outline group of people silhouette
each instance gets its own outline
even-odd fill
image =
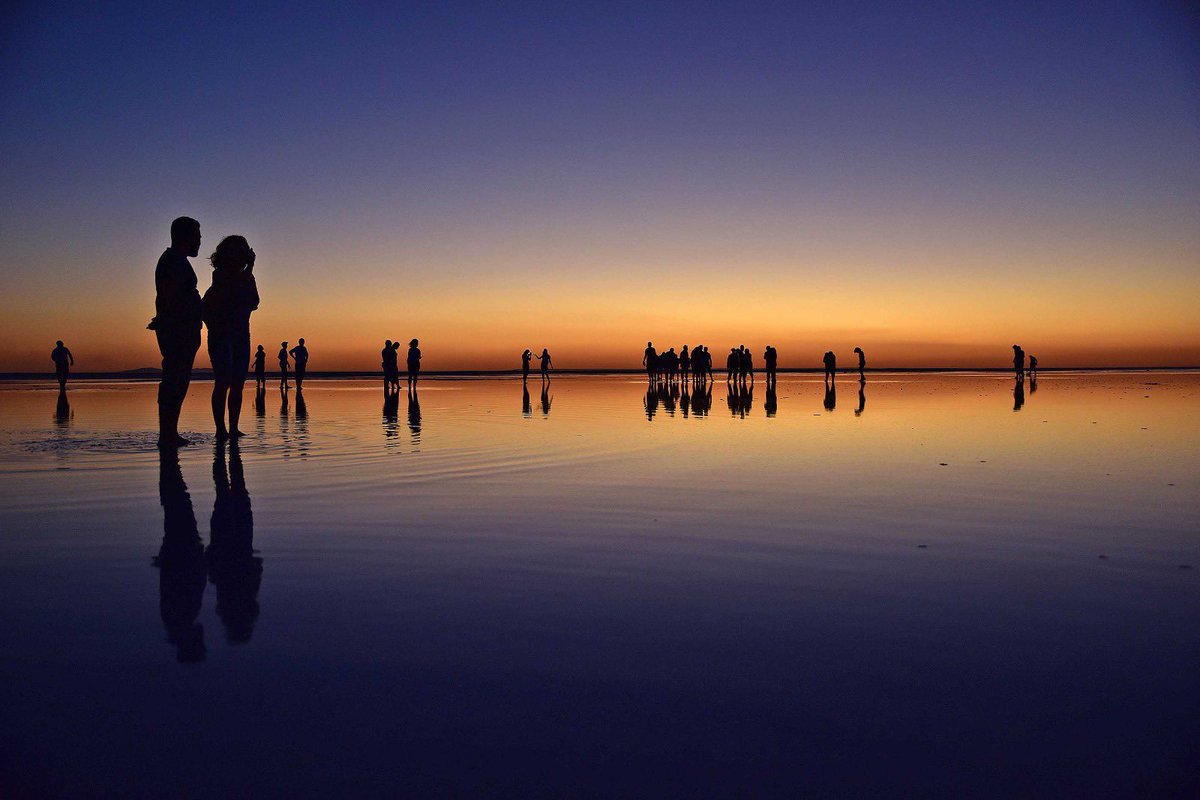
[[[387,339],[381,353],[385,395],[399,395],[400,377],[398,362],[398,351],[401,346],[401,342]],[[407,386],[410,394],[415,393],[419,378],[422,357],[418,339],[414,338],[409,341],[409,348],[407,352],[406,368]]]
[[[671,383],[677,380],[685,382],[704,383],[712,381],[712,358],[706,346],[698,344],[689,350],[689,346],[685,344],[677,354],[673,346],[662,353],[658,353],[652,342],[648,341],[644,353],[643,362],[649,383]]]

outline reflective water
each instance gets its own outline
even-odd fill
[[[996,375],[884,375],[839,381],[831,397],[817,376],[786,376],[775,391],[652,394],[638,378],[558,378],[547,391],[512,380],[428,381],[415,401],[385,402],[376,383],[310,381],[302,399],[271,389],[257,410],[247,394],[246,438],[234,451],[206,442],[161,460],[153,443],[153,384],[80,384],[64,399],[48,384],[0,386],[0,708],[0,778],[9,795],[90,796],[987,796],[1195,796],[1200,735],[1200,375],[1183,373],[1045,374],[1019,396],[1011,379]],[[183,429],[207,432],[206,384],[195,385]]]

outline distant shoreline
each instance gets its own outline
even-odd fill
[[[916,368],[867,368],[866,373],[879,375],[886,374],[975,373],[1012,374],[1011,367],[920,367]],[[1039,367],[1038,374],[1085,372],[1186,372],[1200,370],[1200,366],[1173,367],[1161,366],[1120,366],[1116,367]],[[133,370],[112,372],[71,372],[70,380],[102,380],[159,381],[160,371],[151,367]],[[468,370],[422,371],[421,379],[487,378],[521,378],[521,369],[511,370]],[[365,380],[382,380],[382,371],[310,371],[306,372],[306,379]],[[645,375],[645,369],[563,369],[552,372],[553,377],[574,376]],[[0,374],[0,382],[33,381],[56,381],[55,372],[36,373],[9,372]],[[779,368],[779,374],[823,374],[822,368]],[[198,369],[193,371],[193,378],[199,380],[211,379],[211,369]],[[839,369],[838,374],[850,376],[857,374],[858,369]],[[279,372],[268,372],[268,381],[278,381]],[[540,380],[540,372],[530,371],[530,379]],[[713,375],[723,375],[725,370],[714,370]],[[289,380],[294,382],[294,373],[289,373]],[[755,374],[762,374],[764,370],[756,369]],[[254,382],[252,374],[247,383]]]

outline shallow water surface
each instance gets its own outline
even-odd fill
[[[830,394],[817,376],[784,375],[775,391],[653,392],[632,376],[556,378],[549,388],[510,380],[433,380],[388,402],[375,382],[311,381],[302,397],[270,387],[260,404],[248,391],[240,446],[218,446],[208,434],[207,383],[194,384],[181,426],[201,442],[166,457],[153,448],[154,384],[81,382],[62,397],[47,383],[0,384],[0,629],[1,785],[9,796],[895,796],[1197,796],[1200,731],[1200,375],[1190,373],[1044,373],[1035,386],[995,374],[873,375],[865,385],[843,378]]]

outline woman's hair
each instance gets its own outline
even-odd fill
[[[410,341],[410,347],[413,347],[418,345],[418,339],[415,338]]]
[[[244,236],[238,235],[230,235],[221,240],[216,249],[211,255],[209,260],[214,270],[243,269],[249,261],[250,246]]]

